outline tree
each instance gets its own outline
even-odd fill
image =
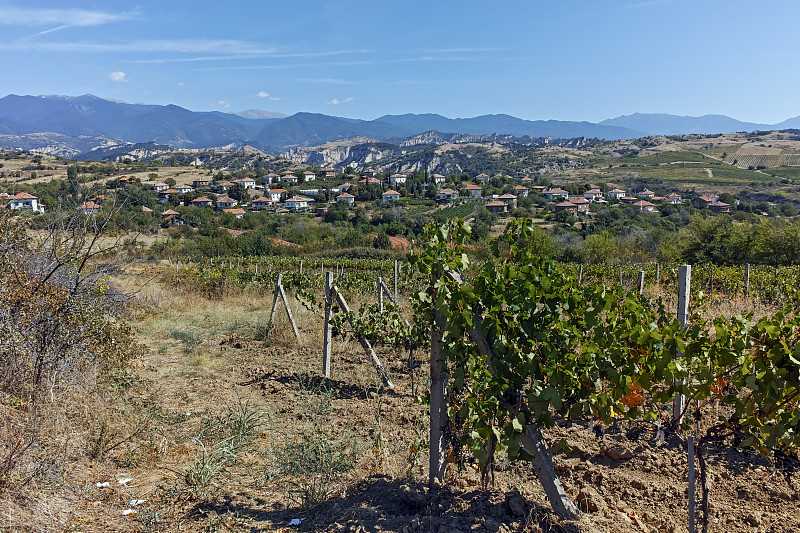
[[[377,235],[373,243],[373,248],[384,249],[391,249],[391,242],[387,233],[381,230]]]
[[[169,187],[173,187],[176,185],[176,181],[174,178],[170,177],[169,177],[165,179],[164,183],[166,183]]]
[[[240,202],[245,201],[245,199],[249,199],[249,194],[246,189],[241,183],[236,183],[228,189],[227,193],[229,197],[236,200]]]

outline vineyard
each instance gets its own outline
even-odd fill
[[[743,169],[752,168],[772,168],[788,166],[796,166],[800,165],[800,151],[788,149],[776,150],[780,153],[764,154],[757,154],[739,151],[744,147],[744,143],[740,143],[706,149],[702,152],[721,161]]]
[[[375,259],[277,257],[225,257],[184,265],[176,265],[176,279],[183,283],[189,283],[208,295],[221,295],[226,288],[255,289],[270,292],[274,286],[279,273],[283,273],[283,285],[288,290],[297,288],[320,293],[324,286],[324,271],[333,271],[336,284],[347,294],[373,292],[377,275],[392,283],[395,261]],[[693,289],[702,292],[704,298],[748,297],[767,305],[782,306],[800,304],[800,266],[774,266],[758,265],[725,266],[702,264],[693,266]],[[655,291],[676,294],[679,265],[647,263],[621,265],[599,264],[553,263],[576,279],[580,276],[582,284],[621,285],[629,290],[637,287],[640,272],[644,272],[644,284]],[[408,268],[406,263],[401,260],[398,275],[398,290],[405,294],[413,294],[422,288],[427,281],[419,272]],[[474,257],[470,268],[481,269],[485,261]]]
[[[431,479],[445,477],[447,449],[453,445],[447,434],[457,434],[456,443],[469,447],[485,477],[491,477],[497,456],[540,463],[535,469],[553,507],[562,515],[573,516],[578,512],[565,495],[553,473],[548,451],[535,444],[541,442],[539,428],[574,422],[588,423],[601,436],[605,427],[623,425],[634,442],[643,432],[688,443],[690,459],[689,531],[695,531],[694,460],[699,461],[700,523],[704,532],[709,528],[709,489],[706,477],[708,454],[722,446],[751,448],[774,459],[776,467],[789,481],[798,464],[797,453],[800,442],[800,320],[789,309],[759,319],[749,316],[705,318],[700,311],[689,314],[689,267],[681,268],[681,293],[677,316],[666,311],[663,301],[643,297],[618,285],[594,284],[581,285],[569,271],[530,252],[531,225],[513,222],[494,244],[493,257],[464,278],[471,269],[463,248],[469,229],[457,222],[428,232],[425,249],[412,258],[423,274],[431,280],[427,290],[416,299],[417,317],[424,317],[434,332],[431,343],[431,383],[447,380],[446,390],[431,389]],[[442,411],[444,431],[437,427],[436,410]]]

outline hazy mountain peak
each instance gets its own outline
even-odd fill
[[[276,112],[274,112],[258,109],[249,109],[235,113],[231,113],[243,118],[252,119],[277,119],[286,118],[288,115]]]

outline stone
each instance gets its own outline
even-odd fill
[[[615,446],[606,450],[606,455],[616,461],[633,459],[634,455],[631,451],[626,448],[622,446]]]
[[[518,493],[514,492],[506,495],[506,503],[510,512],[512,516],[518,517],[522,517],[526,515],[527,511],[527,502],[523,496]]]
[[[637,478],[638,479],[633,479],[630,483],[631,486],[636,489],[640,490],[644,490],[648,488],[648,484],[642,480]]]
[[[598,512],[605,509],[606,505],[601,496],[591,487],[584,487],[579,493],[576,502],[580,510],[583,510],[591,512]]]
[[[399,489],[399,499],[409,507],[417,509],[425,506],[427,502],[427,497],[423,494],[419,493],[416,489],[407,485],[402,485]]]
[[[760,525],[762,520],[762,516],[760,512],[756,511],[751,511],[744,517],[744,521],[750,525],[755,527]]]

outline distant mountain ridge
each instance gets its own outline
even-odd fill
[[[290,116],[256,109],[233,113],[191,111],[175,105],[130,104],[86,94],[81,96],[27,96],[9,95],[0,99],[0,147],[37,149],[58,155],[74,156],[89,149],[114,145],[154,143],[182,148],[207,148],[248,145],[276,154],[295,147],[307,147],[355,137],[366,137],[399,143],[429,131],[446,132],[458,135],[490,135],[556,139],[597,138],[609,140],[636,138],[651,135],[691,133],[719,133],[800,127],[800,117],[791,118],[775,126],[743,122],[721,115],[707,115],[700,117],[682,117],[673,115],[637,113],[605,120],[600,123],[550,120],[526,120],[503,114],[451,119],[437,114],[385,115],[371,121],[300,112]]]

